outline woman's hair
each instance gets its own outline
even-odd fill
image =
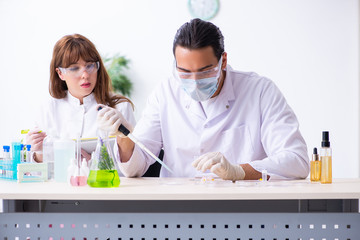
[[[55,69],[59,67],[66,68],[73,64],[77,63],[79,59],[83,59],[86,62],[99,62],[99,68],[97,72],[97,80],[93,92],[97,102],[114,108],[116,104],[125,101],[129,102],[134,107],[133,103],[127,98],[121,95],[115,94],[112,89],[111,80],[105,68],[101,58],[93,43],[85,37],[79,34],[75,34],[71,35],[67,35],[58,40],[54,47],[50,68],[50,74],[49,91],[51,96],[58,99],[66,97],[66,92],[68,89],[65,81],[60,79]]]
[[[219,28],[210,22],[204,21],[200,19],[196,18],[191,20],[191,21],[184,24],[178,29],[174,39],[173,46],[173,53],[175,56],[175,50],[177,46],[180,46],[191,50],[205,48],[203,47],[211,46],[217,59],[220,60],[221,56],[224,51],[224,38]]]

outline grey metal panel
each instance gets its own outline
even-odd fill
[[[129,212],[152,212],[156,213],[177,212],[210,212],[214,213],[219,212],[237,213],[256,212],[275,212],[279,213],[302,212],[358,212],[358,199],[334,199],[326,200],[321,200],[208,200],[204,201],[192,200],[181,200],[162,201],[154,200],[150,201],[140,200],[133,201],[125,200],[121,201],[101,200],[97,201],[91,200],[12,200],[6,200],[3,202],[13,202],[9,205],[13,205],[15,210],[6,212],[120,212],[124,213]]]
[[[354,213],[80,213],[1,213],[0,218],[0,240],[21,239],[87,239],[115,239],[127,240],[144,239],[159,240],[172,239],[176,240],[209,239],[223,240],[227,239],[256,240],[306,240],[314,239],[327,240],[358,240],[360,235],[360,213]]]

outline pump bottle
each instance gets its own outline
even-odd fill
[[[310,179],[312,182],[316,182],[320,181],[321,175],[321,161],[319,161],[319,156],[317,152],[317,148],[314,148],[313,150],[312,159],[310,163]]]
[[[324,131],[323,133],[322,131],[322,140],[320,152],[321,168],[321,183],[324,184],[328,183],[332,183],[332,150],[330,147],[329,137],[329,133],[328,131]]]

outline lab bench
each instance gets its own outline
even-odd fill
[[[87,239],[105,239],[128,240],[142,239],[161,240],[171,239],[180,240],[206,239],[217,240],[233,239],[250,240],[308,240],[325,239],[350,240],[360,239],[360,215],[359,211],[360,179],[334,179],[332,184],[312,183],[308,180],[276,181],[263,182],[257,181],[239,181],[234,183],[218,179],[206,181],[187,178],[121,178],[120,188],[108,188],[72,187],[64,183],[49,182],[39,183],[20,183],[0,181],[0,199],[3,199],[3,213],[0,213],[0,240],[21,239]]]

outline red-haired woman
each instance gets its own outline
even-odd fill
[[[115,109],[120,112],[130,122],[135,126],[135,119],[133,113],[133,103],[126,97],[113,93],[111,85],[111,81],[100,56],[93,43],[85,37],[79,34],[63,36],[54,46],[50,70],[49,90],[51,98],[43,107],[36,123],[36,128],[28,133],[27,142],[32,145],[32,150],[36,152],[34,156],[34,161],[42,162],[42,155],[41,155],[43,140],[47,134],[72,138],[79,137],[83,138],[96,137],[97,133],[97,105],[102,104]],[[82,150],[83,157],[90,158],[90,154]]]

